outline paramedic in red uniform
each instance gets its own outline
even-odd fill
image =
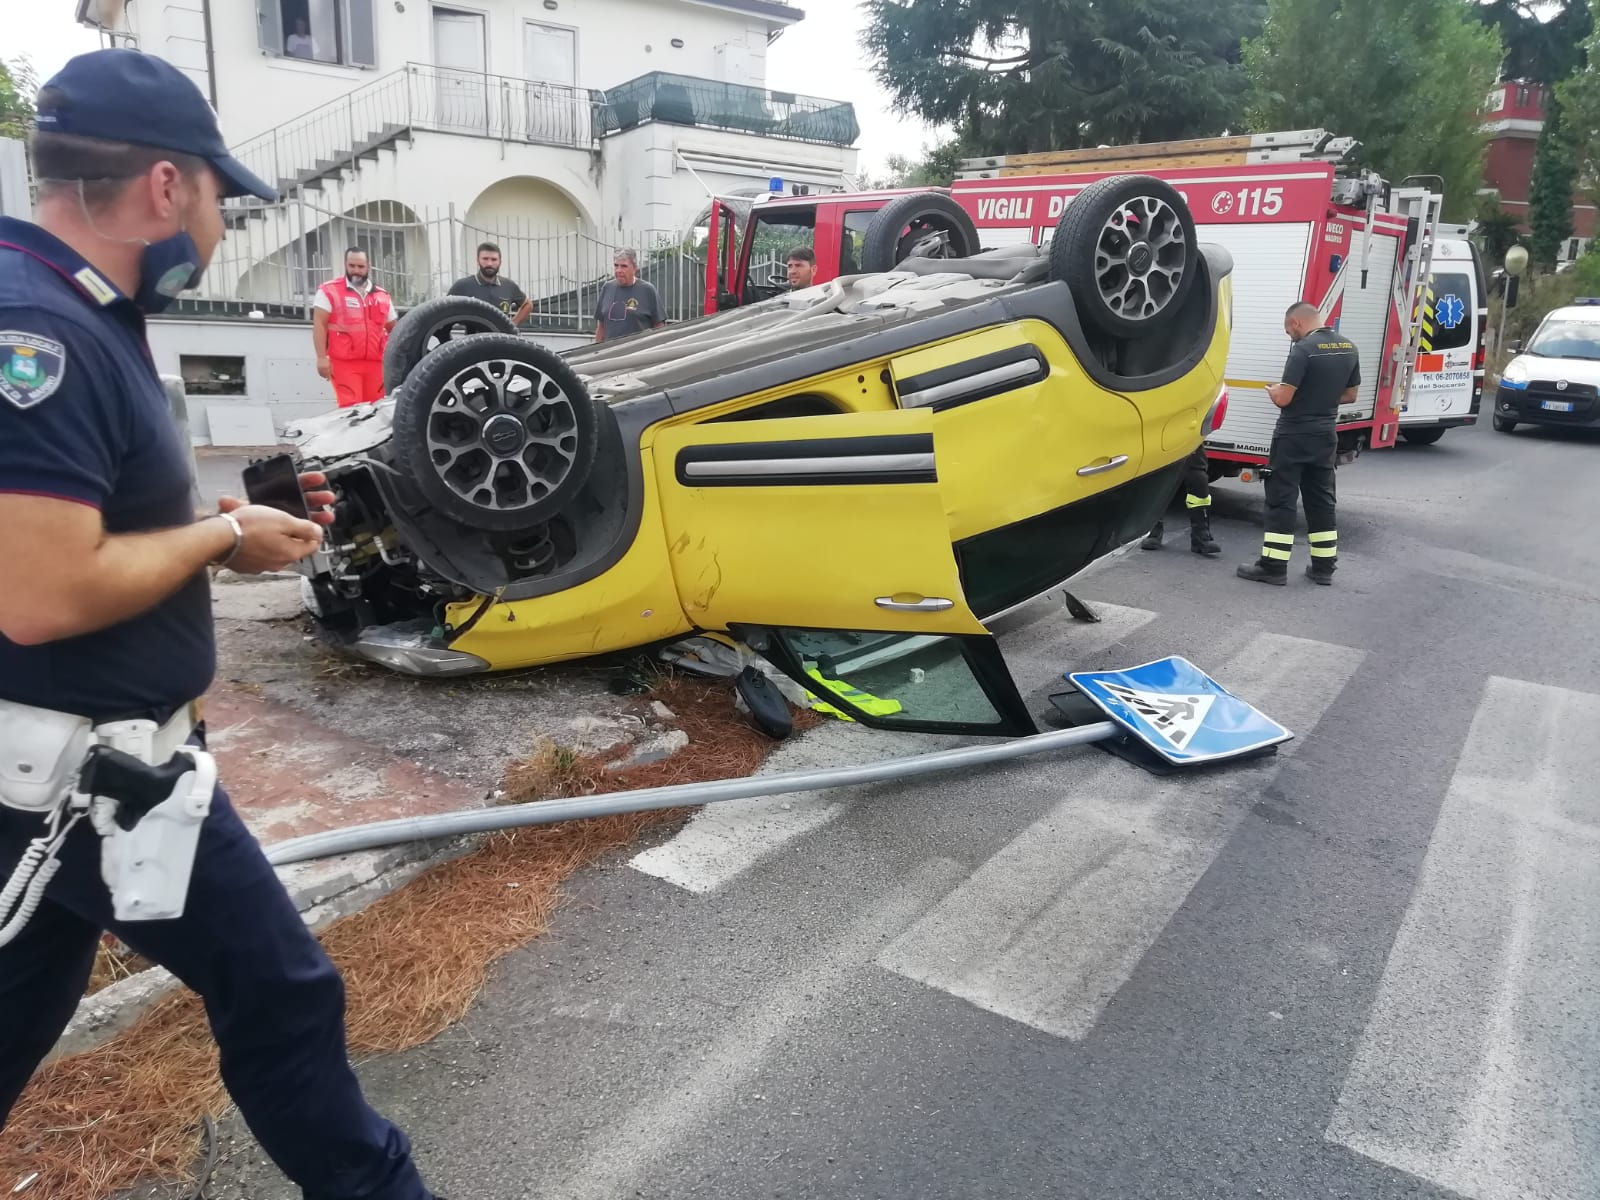
[[[345,407],[380,400],[384,394],[382,361],[389,333],[397,318],[390,295],[372,281],[366,252],[354,246],[345,253],[345,276],[322,285],[313,301],[313,335],[319,374],[332,382],[338,406]]]

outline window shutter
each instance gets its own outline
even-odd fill
[[[262,50],[275,55],[281,55],[285,52],[283,25],[279,0],[256,0],[258,31],[258,42]]]
[[[346,34],[345,60],[349,65],[376,66],[376,50],[374,0],[343,0],[344,27]]]

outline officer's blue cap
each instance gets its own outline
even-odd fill
[[[206,160],[220,179],[223,197],[252,196],[274,202],[277,192],[229,154],[213,107],[193,81],[170,63],[156,56],[122,48],[110,48],[77,55],[43,85],[36,121],[40,130],[139,145],[186,154]]]

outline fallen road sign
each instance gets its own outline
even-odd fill
[[[1254,755],[1291,739],[1294,733],[1235,696],[1185,658],[1172,656],[1123,670],[1067,673],[1066,679],[1102,711],[1166,761],[1176,765],[1192,765]]]

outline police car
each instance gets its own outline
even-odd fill
[[[1526,345],[1511,343],[1516,356],[1508,363],[1499,382],[1492,423],[1497,431],[1510,433],[1520,424],[1560,426],[1590,426],[1600,423],[1600,297],[1587,297],[1547,313]]]
[[[1185,461],[1218,420],[1230,339],[1232,257],[1198,241],[1183,199],[1160,179],[1126,175],[1089,190],[1065,215],[1049,246],[1015,245],[956,259],[923,258],[560,355],[496,328],[504,316],[483,305],[482,332],[460,332],[464,310],[413,310],[394,339],[422,353],[386,400],[317,417],[291,432],[302,469],[325,471],[340,496],[324,550],[303,565],[315,621],[347,651],[406,673],[445,676],[539,665],[665,643],[698,633],[737,638],[807,687],[863,661],[889,662],[903,685],[908,645],[926,684],[900,715],[907,728],[955,722],[993,732],[1027,716],[985,625],[1146,531],[1175,494]],[[840,688],[833,693],[856,720],[875,721]]]

